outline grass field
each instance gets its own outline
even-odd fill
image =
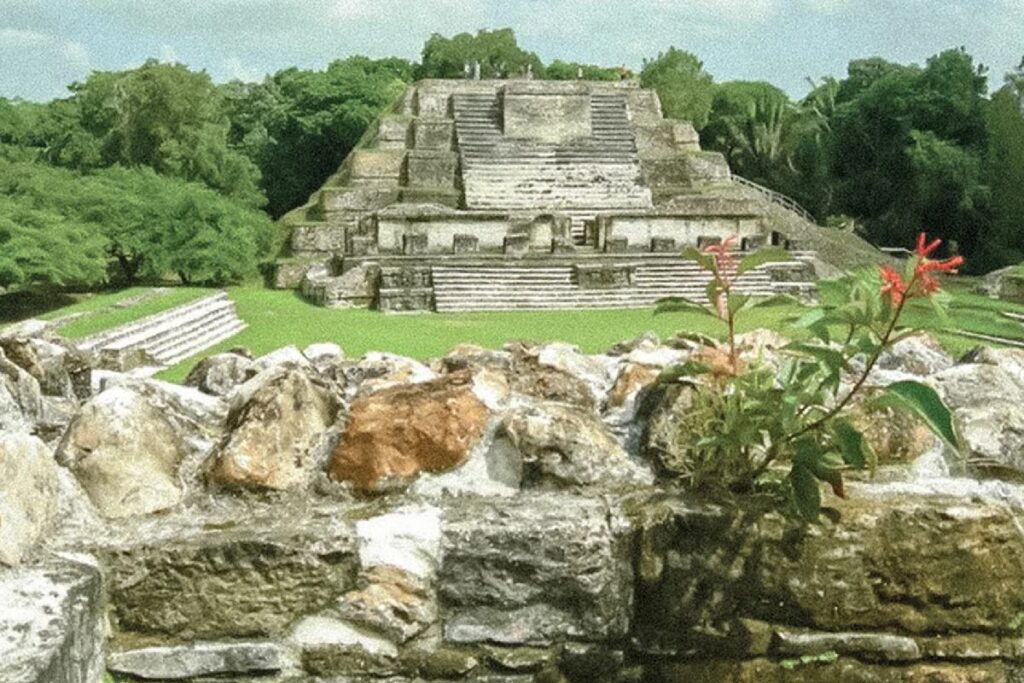
[[[578,344],[585,352],[601,352],[615,343],[651,331],[665,339],[681,330],[719,336],[725,333],[721,322],[692,312],[655,315],[652,309],[580,310],[525,312],[387,315],[365,310],[330,310],[311,305],[294,292],[249,286],[228,288],[241,318],[250,325],[245,331],[205,353],[212,353],[243,345],[259,355],[292,343],[300,348],[313,342],[330,341],[340,344],[350,357],[357,357],[370,350],[386,351],[423,359],[438,356],[459,343],[469,342],[495,348],[512,339],[557,340]],[[61,332],[72,338],[80,338],[180,304],[207,294],[211,290],[178,287],[128,308],[111,307],[119,301],[143,293],[143,287],[99,295],[38,316],[51,319],[74,312],[88,313],[64,326]],[[1024,341],[1024,325],[1003,315],[1006,311],[1024,314],[1024,306],[995,301],[972,292],[972,282],[966,278],[949,281],[946,288],[952,296],[949,314],[956,329]],[[933,332],[950,353],[958,355],[980,343],[946,327],[926,302],[918,302],[907,312],[906,323]],[[802,306],[790,305],[751,311],[742,320],[740,331],[768,327],[794,337],[800,333],[790,325],[804,310]],[[843,282],[820,282],[822,302],[829,306],[843,299]],[[190,359],[160,374],[163,379],[181,381],[197,359]]]

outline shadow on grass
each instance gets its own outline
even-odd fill
[[[37,317],[51,311],[71,305],[90,295],[85,293],[74,293],[55,291],[42,292],[38,291],[23,291],[0,295],[0,324],[7,324],[30,318]]]

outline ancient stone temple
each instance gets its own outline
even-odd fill
[[[310,202],[283,219],[292,229],[291,254],[280,262],[275,279],[279,287],[300,287],[309,298],[328,306],[369,305],[385,310],[472,310],[644,306],[670,295],[701,297],[705,277],[678,255],[681,249],[736,235],[746,250],[771,242],[797,247],[793,264],[763,268],[747,275],[741,285],[751,294],[813,290],[812,253],[772,224],[770,206],[778,211],[781,198],[732,176],[723,155],[701,150],[697,133],[689,123],[663,118],[657,94],[629,82],[545,82],[529,80],[427,80],[411,85],[391,110],[383,115]]]

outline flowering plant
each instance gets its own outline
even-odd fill
[[[750,308],[778,304],[782,297],[758,298],[737,292],[737,283],[747,273],[764,264],[789,259],[785,251],[764,248],[740,260],[733,255],[731,238],[700,251],[689,249],[683,255],[696,261],[710,276],[703,303],[669,298],[659,303],[659,311],[698,310],[722,320],[728,334],[724,345],[709,347],[685,363],[663,373],[660,381],[687,384],[695,394],[685,415],[679,415],[679,435],[661,456],[663,465],[696,486],[720,486],[736,491],[750,490],[767,471],[777,465],[789,464],[786,486],[797,511],[807,519],[816,519],[821,507],[820,481],[829,484],[834,494],[844,498],[843,471],[873,465],[875,457],[867,440],[847,416],[848,409],[861,391],[884,351],[916,331],[901,329],[899,322],[909,300],[926,297],[940,310],[938,273],[955,273],[963,258],[931,259],[941,240],[928,241],[921,233],[914,253],[901,273],[887,264],[875,275],[854,280],[845,303],[830,309],[815,307],[797,321],[797,326],[807,331],[808,339],[787,344],[774,364],[757,358],[743,362],[735,335],[737,316]],[[901,381],[890,385],[870,399],[873,403],[906,409],[917,415],[938,436],[956,450],[958,443],[950,412],[933,389],[915,381]]]

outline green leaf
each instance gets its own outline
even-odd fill
[[[705,293],[711,309],[717,311],[717,301],[720,291],[719,282],[717,278],[712,278],[708,283],[705,289]]]
[[[848,420],[842,419],[832,420],[832,433],[835,441],[839,448],[844,462],[849,466],[861,469],[873,460],[873,452],[870,445],[860,432]]]
[[[922,419],[929,429],[955,450],[960,451],[959,439],[953,424],[952,415],[936,391],[932,388],[919,382],[908,380],[894,383],[886,387],[885,391],[873,401],[879,405],[895,407],[911,411]]]
[[[930,304],[942,328],[948,328],[953,327],[953,325],[941,298],[938,297],[941,293],[937,293],[927,297]]]
[[[821,504],[821,494],[818,480],[807,466],[794,462],[789,477],[794,496],[794,501],[801,516],[808,521],[816,521],[819,515]]]
[[[743,258],[739,263],[737,271],[737,275],[741,275],[767,263],[786,262],[791,260],[790,254],[784,250],[776,247],[767,247],[759,250]]]
[[[808,356],[817,360],[834,374],[836,374],[840,371],[847,368],[847,361],[845,356],[838,350],[828,347],[798,342],[794,342],[786,345],[782,350],[802,355]]]
[[[750,307],[753,308],[762,308],[784,306],[790,305],[803,306],[804,304],[796,297],[786,294],[779,294],[768,297],[756,297]]]
[[[749,295],[737,293],[730,293],[728,296],[727,305],[730,312],[734,315],[743,309],[751,299]]]
[[[715,259],[712,255],[703,253],[694,247],[688,247],[681,252],[682,259],[695,261],[703,269],[712,272],[716,272],[717,270]]]
[[[699,332],[687,331],[676,332],[674,339],[690,341],[702,346],[717,347],[719,343],[717,339],[708,335]]]

